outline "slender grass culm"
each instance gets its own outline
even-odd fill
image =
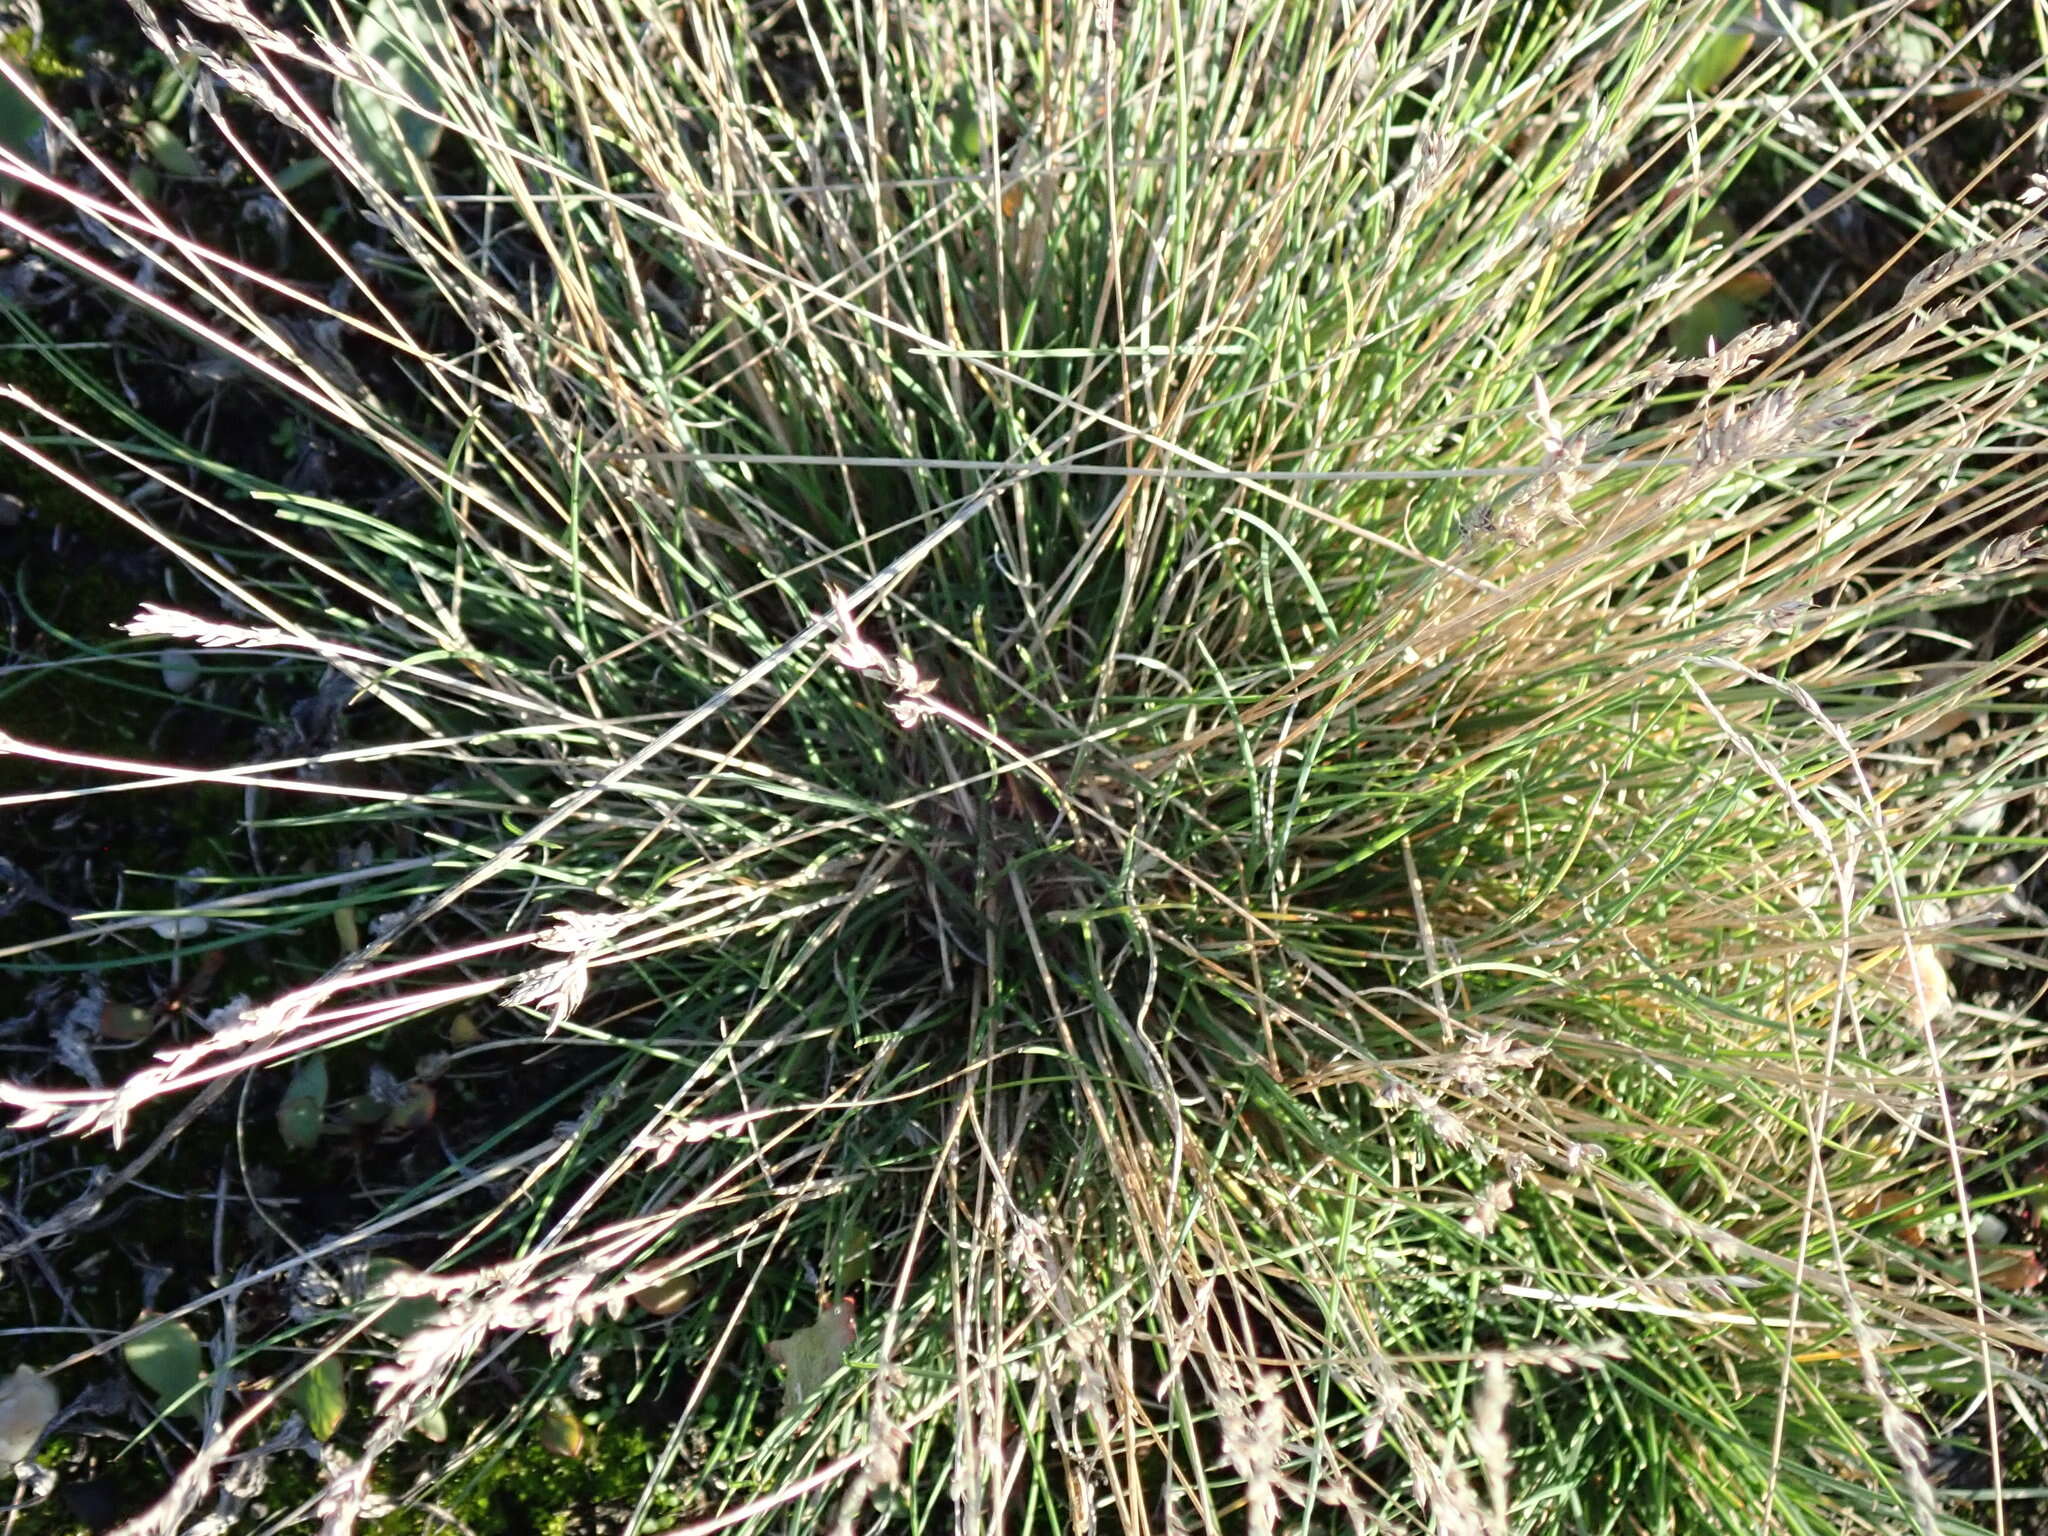
[[[23,1184],[5,1252],[35,1282],[81,1274],[117,1208],[160,1277],[79,1290],[33,1361],[69,1396],[108,1379],[159,1474],[120,1529],[1062,1532],[1889,1532],[2023,1529],[2044,1465],[2029,1201],[2043,1184],[2026,890],[2039,840],[2031,562],[2040,510],[2041,187],[2011,158],[1956,191],[1919,151],[1928,78],[1880,90],[1852,73],[1907,9],[1549,0],[1081,0],[308,7],[193,0],[138,24],[189,84],[191,130],[243,179],[289,261],[189,221],[54,110],[35,153],[5,148],[4,241],[132,327],[215,369],[237,410],[341,468],[280,474],[157,413],[13,288],[4,440],[68,514],[148,545],[168,568],[119,633],[79,633],[0,688],[109,676],[214,719],[233,760],[8,708],[5,806],[21,822],[147,803],[214,819],[212,854],[175,888],[142,876],[0,951],[63,1048],[7,1058]],[[533,1447],[627,1472],[603,1497],[505,1512]],[[1908,234],[1847,283],[1811,253],[1860,209]],[[107,1047],[125,997],[147,996],[146,1050]]]

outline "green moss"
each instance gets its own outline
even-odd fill
[[[517,1443],[485,1461],[468,1479],[467,1490],[449,1511],[472,1530],[504,1536],[596,1536],[616,1530],[640,1498],[658,1461],[661,1442],[639,1426],[615,1422],[599,1427],[587,1427],[583,1456],[571,1460],[545,1449],[530,1425]],[[436,1536],[447,1528],[444,1521],[409,1507],[368,1526],[380,1536]],[[658,1489],[650,1507],[656,1529],[681,1510],[679,1499]],[[393,1488],[408,1486],[409,1470],[387,1462],[380,1481]],[[459,1438],[462,1406],[458,1401],[448,1414]]]
[[[530,1435],[492,1461],[472,1482],[470,1496],[448,1509],[471,1530],[499,1536],[594,1536],[619,1529],[625,1513],[636,1505],[657,1463],[660,1441],[638,1427],[615,1424],[589,1433],[584,1455],[574,1461],[549,1452]],[[147,1457],[122,1452],[102,1440],[83,1440],[60,1433],[45,1445],[35,1460],[66,1479],[91,1483],[128,1518],[164,1492],[163,1470]],[[270,1458],[250,1525],[310,1503],[321,1490],[319,1465],[305,1455],[289,1453]],[[84,1528],[63,1497],[56,1496],[18,1512],[11,1524],[12,1536],[73,1536]],[[419,1463],[446,1455],[446,1448],[411,1440],[381,1463],[376,1485],[394,1497],[411,1484]],[[363,1525],[377,1536],[442,1536],[449,1528],[442,1516],[403,1506],[390,1515]],[[657,1491],[650,1510],[656,1528],[683,1514],[680,1499]],[[459,1440],[462,1417],[459,1403],[449,1414]]]
[[[62,3],[43,7],[43,33],[32,50],[20,55],[40,79],[69,80],[83,78],[82,60],[91,52],[114,63],[138,70],[157,56],[120,0],[66,0]]]
[[[45,39],[38,39],[24,27],[0,37],[0,50],[38,80],[52,82],[83,79],[85,71],[75,63],[65,58]]]

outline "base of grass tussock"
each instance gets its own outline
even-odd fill
[[[1962,87],[2014,65],[2003,11],[1901,90],[1866,88],[1898,15],[1771,12],[1730,74],[1720,6],[1325,4],[539,6],[495,17],[384,1],[322,36],[297,14],[218,6],[150,18],[143,35],[205,80],[181,123],[208,190],[140,196],[109,128],[53,119],[54,172],[13,157],[5,239],[74,286],[12,289],[15,327],[48,360],[100,312],[230,391],[190,420],[89,363],[5,394],[4,441],[55,488],[38,518],[103,519],[160,553],[132,639],[44,626],[12,693],[119,686],[177,723],[147,742],[127,712],[4,721],[23,877],[48,899],[0,947],[28,1010],[11,1023],[10,1345],[70,1399],[13,1529],[65,1529],[63,1487],[118,1488],[123,1530],[946,1531],[1802,1532],[2024,1529],[2040,1474],[2034,880],[2042,735],[2032,693],[2042,243],[2004,96]],[[146,1306],[205,1341],[188,1406],[160,1414],[122,1362]],[[1885,223],[1901,253],[1846,296],[1797,274],[1840,210]],[[71,837],[112,798],[176,807],[178,868]],[[1962,113],[1987,159],[1952,187],[1907,151]],[[1707,300],[1757,324],[1691,357]],[[267,232],[254,259],[223,242],[230,196]],[[334,166],[282,186],[267,148]]]

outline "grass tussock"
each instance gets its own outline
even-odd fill
[[[21,1127],[139,1144],[200,1111],[265,1119],[296,1061],[445,1038],[446,1156],[359,1228],[261,1252],[179,1309],[233,1341],[182,1477],[137,1530],[180,1530],[318,1360],[347,1361],[360,1405],[298,1517],[333,1532],[487,1478],[507,1443],[579,1399],[659,1423],[645,1491],[616,1529],[1814,1531],[1975,1528],[1946,1486],[1961,1456],[1995,1487],[2034,1420],[2039,1321],[1973,1217],[2026,1180],[2001,1119],[2030,1095],[2011,1016],[1950,994],[1955,956],[2004,954],[1975,872],[2029,840],[1982,810],[2021,795],[2042,743],[2014,677],[2032,642],[1925,671],[1919,641],[2027,578],[2041,236],[2031,206],[1919,197],[1879,109],[1822,87],[1855,29],[1768,40],[1711,100],[1683,88],[1717,12],[1692,5],[1176,4],[759,8],[544,1],[515,26],[430,10],[412,69],[226,4],[163,29],[217,83],[202,110],[232,146],[257,106],[331,161],[382,228],[347,250],[247,155],[329,282],[284,281],[191,236],[77,143],[62,174],[10,163],[31,194],[0,226],[231,363],[411,487],[367,505],[254,479],[135,417],[89,372],[74,380],[126,433],[13,387],[11,446],[178,561],[174,590],[130,632],[219,668],[273,669],[313,701],[250,762],[198,769],[8,737],[9,749],[82,775],[50,796],[230,785],[246,798],[248,863],[171,913],[102,914],[15,961],[162,964],[165,917],[206,918],[210,945],[363,927],[331,970],[235,1005],[97,1089],[49,1074],[1,1088]],[[1921,244],[1876,295],[1684,357],[1669,338],[1695,304],[1842,202],[1886,197],[1921,220]],[[438,1310],[394,1341],[354,1306],[347,1260],[401,1250]],[[408,82],[433,159],[363,140],[362,108]],[[1756,248],[1717,247],[1707,216],[1737,184],[1771,189]],[[387,1475],[434,1412],[472,1413],[420,1483]],[[358,862],[284,877],[266,842],[323,837]],[[267,1330],[231,1326],[257,1285],[298,1298]]]

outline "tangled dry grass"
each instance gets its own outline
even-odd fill
[[[1976,1213],[2027,1194],[2033,1029],[2021,1009],[1952,995],[1955,955],[2034,965],[2009,930],[2036,827],[2030,638],[1919,672],[1956,610],[2027,589],[2036,501],[2037,199],[1941,198],[1833,78],[1873,20],[1768,38],[1724,89],[1683,90],[1719,10],[1653,3],[1461,13],[1427,4],[812,7],[541,4],[516,18],[375,6],[355,38],[291,31],[233,0],[163,19],[156,45],[198,61],[202,121],[234,147],[259,109],[334,165],[381,233],[342,250],[255,154],[241,160],[333,280],[291,283],[191,237],[73,135],[67,173],[6,163],[32,194],[0,227],[212,350],[417,488],[365,508],[115,436],[17,388],[11,447],[178,562],[172,593],[129,632],[274,669],[329,706],[259,761],[200,768],[8,736],[8,751],[93,778],[11,802],[211,784],[247,795],[251,861],[222,896],[81,923],[34,953],[112,954],[168,921],[318,934],[344,906],[367,926],[317,978],[229,1003],[108,1085],[31,1073],[0,1089],[22,1132],[145,1141],[128,1183],[201,1115],[250,1116],[314,1052],[346,1069],[431,1035],[446,1159],[315,1243],[266,1238],[171,1310],[216,1322],[209,1402],[183,1471],[129,1533],[317,1519],[328,1534],[448,1500],[565,1400],[660,1427],[642,1495],[604,1518],[616,1530],[1950,1530],[1971,1514],[1947,1487],[1972,1456],[1994,1489],[2035,1420],[2039,1316]],[[1675,356],[1680,317],[1850,199],[1899,195],[1926,256],[1882,293]],[[369,1392],[303,1502],[267,1509],[226,1473],[332,1361]],[[369,850],[355,866],[276,880],[262,840],[312,830]],[[1717,251],[1698,232],[1739,181],[1776,196],[1751,246]],[[57,1246],[104,1191],[31,1222],[15,1254]],[[423,1463],[406,1437],[439,1414],[466,1426]],[[416,1266],[364,1288],[361,1259],[403,1250]],[[432,1309],[398,1338],[377,1323],[408,1296]],[[105,1359],[140,1329],[99,1334],[64,1367]],[[270,1287],[293,1299],[259,1328],[236,1321]]]

